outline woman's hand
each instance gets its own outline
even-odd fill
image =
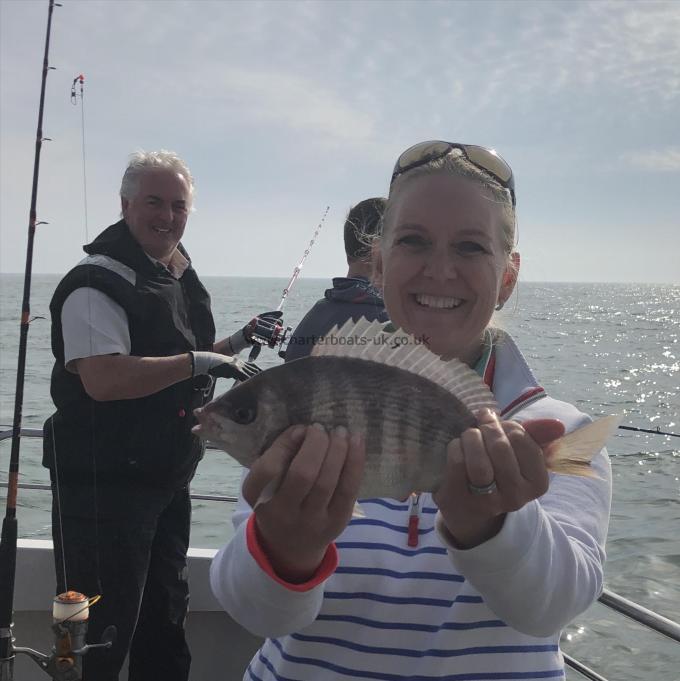
[[[528,421],[522,424],[512,421],[502,421],[492,411],[484,409],[477,413],[478,427],[469,429],[448,445],[446,471],[442,483],[433,496],[449,532],[456,545],[462,548],[472,548],[495,536],[501,529],[507,512],[518,510],[530,501],[543,495],[548,489],[549,479],[543,447],[564,434],[564,427],[561,422],[551,419]],[[487,493],[476,492],[474,488],[485,488],[489,486],[493,488]]]
[[[243,496],[254,507],[267,485],[280,479],[280,484],[269,501],[255,507],[256,525],[260,542],[277,575],[290,583],[300,583],[308,580],[320,564],[328,547],[344,529],[350,520],[363,474],[365,451],[363,439],[356,434],[349,437],[345,427],[338,427],[329,434],[321,425],[295,426],[283,432],[253,465],[243,484]]]

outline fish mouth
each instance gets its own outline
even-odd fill
[[[422,293],[415,293],[413,297],[417,305],[424,308],[450,310],[460,307],[465,301],[459,298],[448,296],[438,296]]]
[[[201,407],[194,409],[193,413],[198,423],[192,427],[192,433],[204,439],[209,439],[209,437],[217,432],[215,421],[211,417],[210,412],[206,412],[205,407]]]
[[[193,413],[198,423],[192,427],[192,433],[200,437],[204,440],[221,447],[225,444],[233,444],[233,436],[224,428],[226,419],[223,419],[206,405],[206,406],[194,409]]]

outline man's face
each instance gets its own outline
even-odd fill
[[[167,264],[183,235],[191,202],[191,192],[187,181],[175,171],[164,168],[155,168],[143,172],[140,177],[136,194],[132,199],[121,198],[123,216],[133,236],[148,255]]]

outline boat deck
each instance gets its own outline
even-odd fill
[[[190,610],[187,622],[187,635],[192,654],[191,681],[236,681],[242,678],[245,667],[260,644],[260,640],[236,624],[222,609],[210,591],[208,573],[210,562],[216,551],[212,549],[189,549]],[[17,558],[16,583],[14,602],[14,633],[16,646],[32,648],[48,654],[54,642],[51,627],[51,614],[48,609],[54,596],[55,585],[52,541],[19,539]],[[48,677],[27,655],[19,654],[15,662],[15,679],[22,681],[44,681]]]

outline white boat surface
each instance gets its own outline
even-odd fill
[[[189,554],[190,608],[186,624],[188,641],[192,654],[191,681],[236,681],[242,679],[244,670],[262,641],[235,623],[216,601],[210,590],[208,575],[209,565],[217,550],[191,548]],[[18,543],[14,603],[14,634],[16,647],[26,647],[49,654],[54,643],[54,635],[51,628],[51,604],[54,597],[55,581],[52,542],[48,540],[19,539]],[[48,677],[36,663],[25,654],[17,654],[14,667],[14,681],[45,681]],[[125,668],[120,679],[128,678]]]

